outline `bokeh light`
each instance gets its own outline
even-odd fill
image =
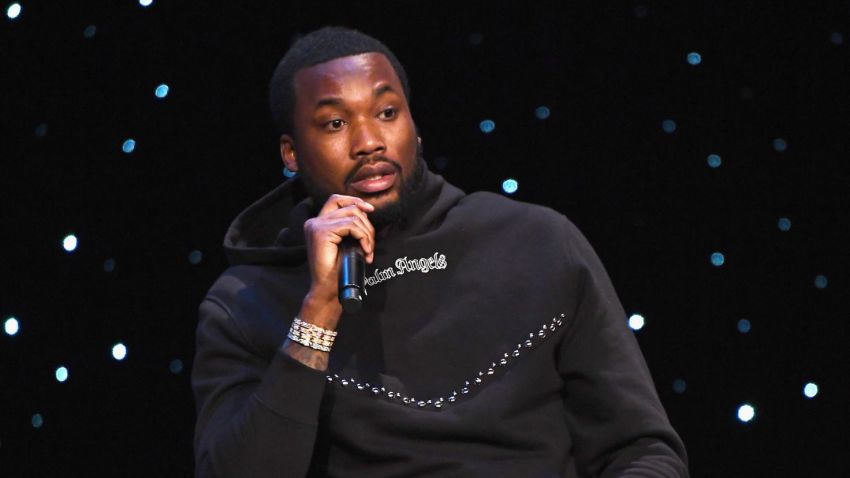
[[[715,252],[711,254],[710,258],[711,264],[717,267],[718,267],[722,266],[725,262],[725,257],[723,253],[717,252]]]
[[[549,118],[549,117],[551,113],[550,109],[546,106],[540,106],[535,109],[535,115],[538,119],[543,120]]]
[[[122,150],[123,152],[128,154],[133,152],[136,146],[136,141],[133,139],[126,139],[122,145]]]
[[[678,394],[683,394],[686,390],[686,384],[685,380],[681,379],[675,379],[672,387],[674,392]]]
[[[635,331],[641,330],[645,324],[645,320],[643,316],[639,314],[632,314],[628,320],[628,324],[631,329]]]
[[[737,416],[740,421],[744,423],[750,422],[755,416],[755,408],[751,405],[746,403],[741,405],[738,409]]]
[[[514,179],[506,179],[502,184],[502,188],[505,193],[510,194],[514,194],[518,189],[518,182]]]
[[[55,377],[57,381],[61,382],[65,382],[68,378],[69,376],[69,372],[67,368],[63,366],[61,366],[56,369],[55,373]]]
[[[721,166],[722,162],[722,160],[720,156],[716,154],[710,154],[707,158],[707,162],[710,168],[717,168]]]
[[[698,65],[701,63],[702,59],[700,54],[696,52],[691,52],[687,54],[687,62],[691,65],[693,66]]]
[[[677,127],[677,125],[675,121],[671,119],[666,119],[662,121],[662,130],[666,133],[671,134],[676,131]]]
[[[103,266],[103,270],[106,272],[112,272],[114,271],[116,266],[116,262],[114,259],[110,258],[104,261]]]
[[[752,326],[750,321],[749,320],[744,318],[745,319],[740,319],[737,323],[737,329],[740,333],[745,334],[749,333],[751,329]]]
[[[38,138],[42,138],[46,136],[48,129],[48,125],[45,123],[40,123],[35,129],[35,136]]]
[[[819,289],[824,289],[827,287],[828,283],[826,276],[822,275],[817,275],[815,278],[814,283],[815,287]]]
[[[811,399],[818,395],[819,391],[818,385],[812,382],[804,384],[803,391],[803,395],[807,398]]]
[[[153,4],[153,0],[139,0],[138,3],[143,7],[148,7]]]
[[[199,264],[202,260],[203,256],[202,252],[198,250],[194,250],[189,253],[188,260],[191,264],[195,265]]]
[[[127,352],[126,346],[122,343],[116,343],[112,348],[112,355],[115,360],[119,361],[123,360],[126,356]]]
[[[7,9],[6,13],[8,18],[13,20],[18,18],[21,13],[22,9],[21,5],[18,3],[12,3]]]
[[[174,374],[179,374],[183,369],[183,364],[182,360],[178,359],[175,359],[170,362],[169,366],[169,370]]]
[[[155,92],[155,96],[160,99],[164,98],[168,95],[169,91],[169,86],[166,84],[161,84],[156,87]]]
[[[777,226],[781,231],[785,232],[789,231],[791,227],[791,223],[790,219],[786,217],[783,217],[778,220],[777,225]]]
[[[787,147],[787,142],[782,138],[777,138],[773,140],[773,146],[774,150],[778,152],[782,152],[786,151]]]
[[[96,35],[97,27],[94,25],[89,25],[84,29],[83,34],[83,36],[88,39],[92,38]]]
[[[479,126],[481,131],[487,134],[491,133],[495,128],[495,123],[494,121],[489,119],[484,119],[486,120],[481,121]]]
[[[71,234],[63,238],[62,244],[64,251],[71,252],[75,251],[78,245],[78,240],[76,236]]]
[[[41,428],[43,425],[44,420],[43,419],[42,415],[38,413],[35,413],[31,418],[31,423],[34,429],[35,428]]]
[[[7,335],[12,336],[16,335],[19,331],[19,321],[14,317],[10,317],[5,320],[4,325],[4,330]]]

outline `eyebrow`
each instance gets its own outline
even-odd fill
[[[317,101],[314,109],[318,109],[325,106],[337,106],[342,105],[343,101],[340,97],[327,97],[321,99]],[[377,98],[384,94],[389,93],[394,93],[395,91],[390,84],[385,84],[376,88],[373,93],[373,97]]]

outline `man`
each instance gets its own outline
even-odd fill
[[[555,211],[486,193],[466,194],[427,170],[409,106],[409,89],[403,67],[382,43],[357,31],[327,27],[301,38],[280,61],[271,82],[271,108],[280,133],[280,150],[285,167],[298,174],[238,215],[224,239],[231,267],[219,278],[201,304],[193,382],[198,409],[195,441],[197,476],[259,477],[332,476],[441,476],[536,477],[583,476],[687,476],[685,449],[668,421],[610,280],[590,245],[570,221]],[[359,314],[343,314],[337,294],[339,248],[344,238],[354,239],[366,257],[367,293]]]

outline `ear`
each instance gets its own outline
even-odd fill
[[[280,135],[280,152],[283,163],[286,168],[293,172],[298,172],[298,165],[296,157],[295,147],[293,138],[287,134]]]

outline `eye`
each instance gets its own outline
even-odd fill
[[[335,119],[329,121],[325,123],[325,128],[331,131],[336,131],[341,130],[344,124],[344,120],[339,119]]]
[[[387,120],[391,119],[395,117],[397,113],[395,109],[396,108],[389,108],[385,109],[378,115],[382,119]]]

